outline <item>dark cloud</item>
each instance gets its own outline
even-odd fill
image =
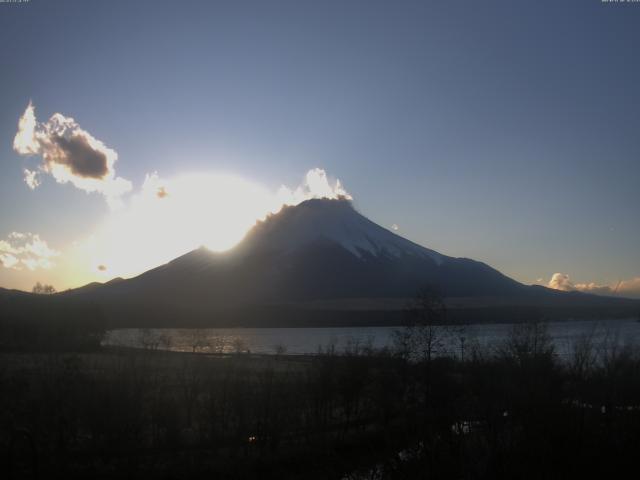
[[[73,118],[55,112],[47,122],[41,123],[36,120],[34,106],[30,103],[19,121],[18,130],[14,138],[13,147],[16,152],[26,156],[39,155],[43,160],[36,169],[24,169],[24,178],[29,188],[34,189],[40,185],[42,175],[49,174],[59,183],[71,183],[76,187],[88,192],[98,192],[105,195],[108,203],[114,207],[122,203],[119,197],[131,190],[131,182],[115,175],[115,164],[118,158],[117,152],[109,148],[82,128]]]
[[[73,174],[87,178],[102,179],[106,177],[109,172],[107,156],[102,152],[92,147],[86,137],[82,135],[74,135],[68,138],[61,136],[52,136],[51,141],[61,150],[56,162],[67,165]]]

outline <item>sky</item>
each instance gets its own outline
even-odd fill
[[[558,288],[640,296],[640,61],[640,3],[581,1],[281,1],[98,1],[34,0],[0,4],[0,287],[28,289],[37,281],[51,284],[59,290],[141,272],[203,244],[213,249],[230,248],[257,218],[285,204],[316,196],[349,193],[357,209],[374,221],[414,241],[445,254],[481,260],[523,283],[539,283]]]

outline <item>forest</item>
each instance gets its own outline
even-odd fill
[[[340,354],[331,346],[320,346],[315,356],[278,355],[182,353],[155,349],[100,348],[98,323],[61,348],[42,341],[24,349],[3,348],[0,357],[0,468],[9,479],[30,478],[271,478],[401,479],[411,478],[604,478],[632,469],[640,444],[640,352],[630,346],[623,347],[613,336],[597,343],[588,334],[574,344],[569,358],[559,358],[549,338],[546,325],[540,321],[515,325],[507,340],[489,351],[470,344],[457,352],[439,352],[443,333],[456,335],[458,325],[449,330],[433,329],[439,311],[424,307],[414,322],[398,329],[393,349],[376,350],[356,342]],[[75,324],[49,330],[49,335],[65,337]]]

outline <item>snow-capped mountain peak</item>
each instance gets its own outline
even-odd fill
[[[446,257],[439,253],[416,244],[376,224],[357,212],[350,201],[345,199],[312,199],[293,207],[285,207],[278,213],[257,224],[248,234],[243,243],[244,248],[252,252],[256,250],[284,253],[291,252],[317,242],[337,244],[359,258],[368,256],[409,257],[431,258],[439,266]]]

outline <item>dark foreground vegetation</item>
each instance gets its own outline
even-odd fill
[[[34,288],[34,292],[39,290],[42,294],[33,295],[17,291],[7,292],[0,291],[0,352],[43,352],[96,351],[99,347],[107,326],[102,310],[94,304],[83,302],[68,302],[57,296],[43,293],[52,287],[38,284]]]
[[[615,478],[633,469],[640,449],[640,355],[630,348],[622,348],[614,341],[595,346],[589,336],[574,345],[572,357],[559,362],[542,324],[528,324],[516,328],[507,342],[488,353],[469,347],[446,358],[435,354],[439,344],[429,327],[410,328],[398,335],[396,352],[377,352],[355,344],[343,355],[328,348],[311,357],[185,354],[148,350],[98,350],[91,352],[5,352],[0,355],[0,470],[3,478],[309,478],[313,479],[442,478],[462,479]]]

